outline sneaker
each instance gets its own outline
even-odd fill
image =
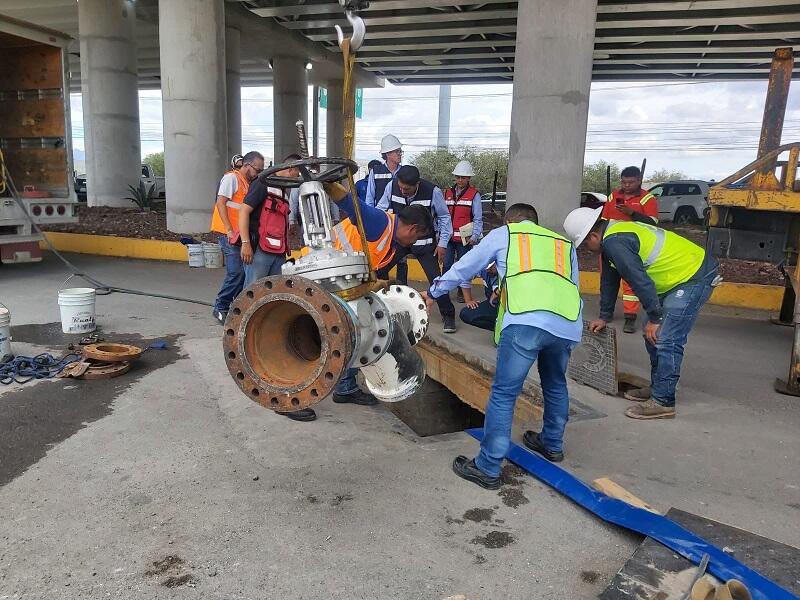
[[[675,417],[676,411],[674,406],[664,406],[651,398],[625,410],[625,415],[631,418],[639,420],[666,419],[671,419]]]
[[[223,311],[214,309],[212,312],[213,317],[223,326],[227,317],[227,311]]]
[[[643,402],[649,400],[651,397],[651,388],[649,386],[642,388],[635,388],[624,392],[623,397],[628,400],[636,402]]]
[[[443,333],[455,333],[456,331],[455,316],[442,316],[443,326]]]
[[[333,402],[338,403],[352,403],[364,406],[372,406],[377,404],[378,400],[372,395],[359,390],[351,394],[341,395],[334,393],[333,398]]]
[[[526,447],[542,456],[551,462],[560,462],[563,460],[564,456],[563,452],[557,452],[551,451],[545,448],[539,437],[539,433],[529,430],[524,433],[523,438],[523,442]]]
[[[290,419],[301,422],[307,422],[315,420],[317,416],[314,410],[310,408],[308,408],[290,412],[279,412],[277,413]]]
[[[459,288],[457,292],[456,298],[457,302],[462,304],[465,303],[464,295],[463,292],[461,288]]]
[[[631,334],[636,332],[636,324],[637,316],[626,316],[624,321],[623,332],[626,333]]]
[[[453,470],[457,475],[486,489],[492,490],[496,490],[500,488],[502,484],[500,477],[491,477],[480,470],[475,464],[474,459],[468,459],[464,455],[459,455],[454,460],[452,466]]]

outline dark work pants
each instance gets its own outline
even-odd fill
[[[429,284],[432,284],[435,278],[441,276],[442,273],[437,259],[433,252],[433,245],[422,251],[412,253],[410,249],[401,247],[396,249],[395,255],[390,264],[378,271],[378,277],[381,279],[389,279],[388,272],[396,265],[400,264],[402,259],[411,255],[418,260],[426,275]],[[435,299],[442,317],[455,317],[455,308],[448,294],[445,294]]]

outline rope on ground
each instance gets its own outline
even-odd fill
[[[80,359],[80,354],[70,353],[59,359],[46,352],[32,357],[24,356],[17,356],[7,362],[0,364],[0,384],[7,385],[14,383],[23,384],[35,379],[42,379],[54,377],[58,374],[69,364]]]
[[[178,296],[148,292],[138,290],[107,285],[88,274],[82,272],[56,249],[27,210],[27,207],[21,198],[5,163],[2,151],[0,149],[0,194],[7,189],[36,232],[42,236],[50,251],[54,253],[70,271],[70,277],[80,277],[94,287],[97,295],[108,295],[112,293],[119,293],[165,299],[191,303],[207,306],[213,306],[213,303]]]

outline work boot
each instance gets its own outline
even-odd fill
[[[623,328],[623,332],[626,333],[631,334],[636,332],[636,322],[637,318],[636,315],[625,315],[624,325]]]
[[[453,470],[457,475],[486,489],[492,490],[496,490],[500,488],[502,484],[500,477],[492,477],[486,474],[476,466],[474,459],[468,459],[464,455],[459,455],[454,460],[452,466]]]
[[[461,303],[461,304],[465,303],[465,301],[463,291],[460,287],[458,289],[456,297],[457,303]]]
[[[214,309],[212,312],[213,317],[223,326],[227,317],[227,311],[223,311]]]
[[[563,460],[564,456],[563,452],[556,452],[548,450],[541,441],[538,432],[528,430],[523,434],[523,442],[526,447],[542,456],[551,462],[560,462]]]
[[[314,410],[310,408],[307,408],[299,410],[290,412],[279,412],[277,413],[290,419],[301,422],[307,422],[315,420],[317,416]]]
[[[631,418],[641,420],[664,419],[671,419],[675,417],[676,411],[674,406],[664,406],[651,398],[625,410],[625,415]]]
[[[455,316],[442,316],[443,328],[443,333],[455,333],[456,331]]]
[[[690,596],[690,600],[714,600],[716,590],[716,586],[705,577],[703,577],[693,584]]]
[[[333,398],[333,402],[338,403],[352,403],[364,406],[371,406],[375,405],[379,402],[375,397],[360,390],[359,390],[351,394],[342,395],[334,393]]]
[[[623,397],[628,400],[636,402],[643,402],[649,400],[651,397],[651,388],[648,386],[641,388],[635,388],[624,392]]]

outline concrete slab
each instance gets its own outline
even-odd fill
[[[463,593],[469,599],[595,598],[634,550],[640,539],[605,525],[532,479],[507,472],[509,483],[500,493],[484,491],[453,476],[449,466],[456,453],[473,454],[476,442],[462,433],[420,439],[385,409],[320,403],[316,423],[295,423],[261,408],[242,395],[229,377],[221,354],[220,331],[206,307],[133,296],[114,295],[98,298],[98,322],[109,332],[175,340],[175,360],[152,365],[115,392],[80,383],[86,399],[97,398],[98,407],[56,444],[39,437],[40,456],[0,488],[0,598],[174,598],[178,585],[186,597],[436,599]],[[791,333],[759,321],[704,314],[690,343],[678,419],[669,423],[635,423],[622,416],[624,401],[572,385],[571,396],[607,417],[573,421],[568,428],[566,466],[587,480],[607,474],[656,507],[675,506],[794,545],[800,544],[797,519],[800,508],[798,401],[771,393],[771,380],[783,372]],[[57,291],[67,274],[50,255],[41,264],[0,267],[0,300],[11,308],[14,325],[41,325],[21,330],[28,340],[14,340],[15,348],[30,352],[48,349],[47,324],[58,321]],[[108,283],[211,300],[223,273],[166,263],[73,255],[76,264]],[[31,390],[0,389],[0,434],[30,427],[32,412],[3,410],[3,406]],[[491,360],[493,352],[488,334],[464,327],[451,339]],[[646,367],[637,336],[624,336],[620,358],[641,371]],[[45,382],[30,386],[53,403],[73,401],[58,385]]]

